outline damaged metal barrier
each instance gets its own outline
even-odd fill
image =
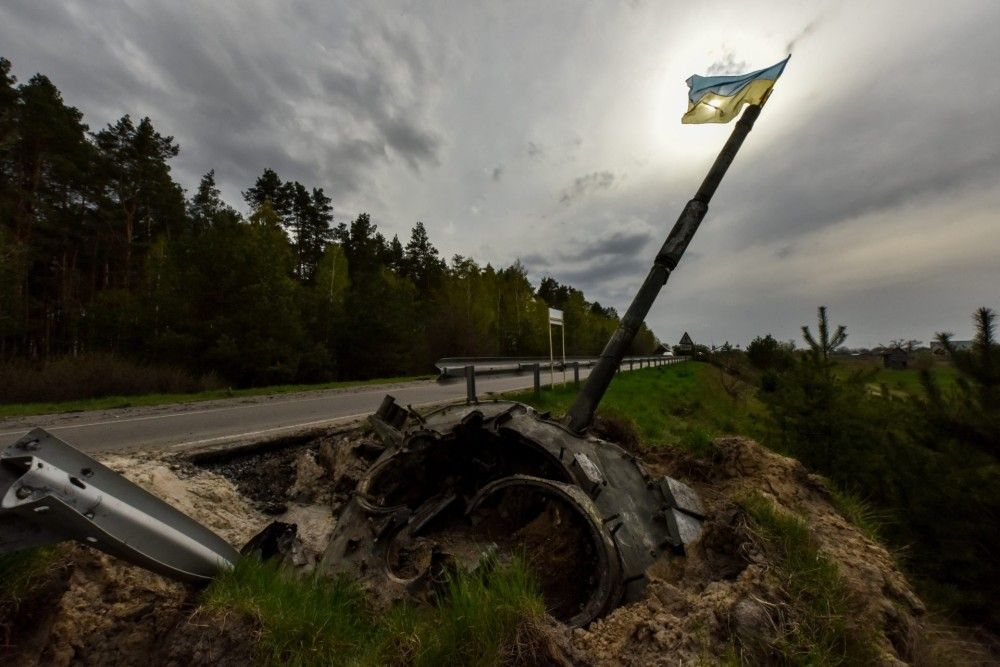
[[[647,568],[661,556],[683,552],[684,545],[699,536],[703,508],[692,489],[670,477],[654,478],[636,457],[616,445],[591,436],[582,437],[524,404],[503,402],[448,407],[421,417],[402,409],[388,396],[372,420],[388,446],[367,472],[340,518],[320,568],[330,575],[345,574],[366,581],[371,589],[390,599],[427,594],[454,568],[475,568],[488,557],[521,555],[539,579],[550,612],[571,626],[583,626],[623,602],[637,598],[645,586]]]
[[[238,554],[230,544],[199,523],[42,429],[34,429],[0,454],[0,553],[69,540],[74,540],[150,570],[184,582],[197,583],[210,581],[221,569],[233,567]]]

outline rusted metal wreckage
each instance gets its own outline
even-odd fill
[[[583,625],[615,608],[623,599],[634,599],[645,585],[645,570],[660,556],[677,552],[699,535],[703,510],[693,490],[673,478],[651,476],[636,456],[613,444],[591,436],[581,436],[523,404],[505,401],[446,407],[422,417],[401,408],[388,396],[373,419],[388,446],[360,481],[352,499],[340,517],[321,565],[330,574],[346,574],[366,581],[384,596],[419,595],[434,587],[444,573],[456,567],[474,568],[494,554],[500,557],[520,553],[537,574],[551,613],[571,626]]]
[[[760,112],[760,106],[748,106],[693,199],[688,202],[656,257],[648,275],[566,417],[558,422],[520,403],[505,402],[452,406],[421,416],[386,399],[372,420],[387,446],[365,474],[340,517],[320,566],[328,574],[348,573],[390,596],[421,595],[453,567],[477,567],[490,560],[521,552],[535,570],[552,613],[571,626],[582,626],[642,592],[647,568],[660,557],[679,552],[699,535],[703,509],[694,491],[676,479],[652,476],[632,453],[587,433],[597,407],[648,311],[700,225],[712,196]],[[35,429],[0,454],[0,553],[65,540],[75,540],[161,574],[186,582],[206,582],[237,561],[237,550],[199,523],[41,429]]]

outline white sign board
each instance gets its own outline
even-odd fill
[[[563,312],[557,309],[549,308],[549,321],[550,325],[563,325]]]

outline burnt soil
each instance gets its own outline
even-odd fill
[[[296,475],[296,461],[304,450],[315,452],[319,449],[317,444],[311,446],[302,446],[276,451],[260,452],[202,464],[203,468],[220,475],[232,481],[241,495],[252,501],[261,512],[268,515],[277,515],[287,511],[286,492],[294,483]]]

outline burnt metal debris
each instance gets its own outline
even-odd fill
[[[320,568],[330,575],[344,574],[361,580],[389,599],[423,595],[434,589],[453,568],[475,568],[495,558],[521,554],[538,577],[552,615],[572,626],[583,626],[624,601],[635,599],[645,587],[647,567],[663,555],[677,553],[699,535],[703,509],[694,491],[676,479],[652,476],[637,457],[616,445],[591,436],[582,437],[522,403],[502,402],[447,407],[422,416],[403,409],[388,396],[371,420],[386,441],[386,449],[365,474],[340,518]]]

